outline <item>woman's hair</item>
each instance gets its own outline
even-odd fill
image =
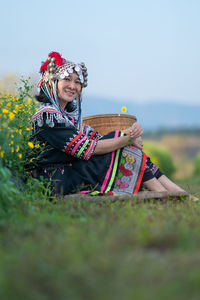
[[[36,100],[39,102],[46,104],[52,104],[51,102],[42,89],[40,89],[40,91],[38,95],[35,95]],[[77,107],[77,105],[73,102],[71,102],[67,104],[65,109],[67,112],[71,112],[75,110]]]
[[[38,102],[47,103],[51,104],[51,102],[42,89],[40,89],[40,91],[38,95],[35,95],[35,97]]]

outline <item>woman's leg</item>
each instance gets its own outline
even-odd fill
[[[148,180],[144,182],[143,183],[144,187],[151,191],[158,192],[167,192],[167,190],[155,177],[153,178]]]
[[[185,190],[184,190],[176,184],[170,180],[167,176],[163,174],[162,176],[158,178],[158,180],[162,185],[163,186],[165,187],[167,191],[172,192],[185,192]]]

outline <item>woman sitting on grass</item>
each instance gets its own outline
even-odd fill
[[[141,125],[136,122],[128,129],[121,131],[115,131],[103,136],[87,125],[82,123],[81,114],[81,101],[82,89],[87,86],[87,69],[84,63],[76,64],[61,57],[60,53],[52,52],[48,54],[48,58],[42,65],[40,69],[42,77],[38,85],[40,89],[39,95],[35,97],[42,105],[32,118],[32,140],[40,144],[40,147],[30,154],[30,161],[32,162],[29,167],[33,176],[39,179],[43,177],[49,181],[53,194],[63,195],[80,192],[94,195],[99,194],[134,194],[138,192],[142,185],[150,191],[161,192],[169,191],[178,192],[184,192],[181,188],[174,183],[161,172],[157,166],[152,163],[145,153],[142,152],[142,143],[141,136],[143,132]]]

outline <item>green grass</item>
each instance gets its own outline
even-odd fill
[[[44,198],[39,199],[32,199],[27,209],[23,200],[23,212],[10,216],[0,221],[0,235],[1,239],[0,248],[0,299],[77,299],[183,299],[199,299],[200,293],[200,256],[199,252],[200,244],[200,203],[185,201],[169,201],[165,203],[152,201],[146,202],[136,202],[132,200],[112,202],[104,197],[101,203],[86,201],[81,196],[79,200],[71,199],[61,199],[56,203],[50,202]],[[199,184],[199,179],[182,182],[182,186],[189,185],[192,192],[197,192]]]
[[[54,300],[107,299],[111,300],[148,299],[192,300],[200,298],[200,256],[199,252],[200,244],[200,203],[195,202],[171,200],[164,203],[158,201],[140,202],[131,199],[124,201],[111,202],[109,197],[101,197],[102,202],[88,201],[82,195],[79,200],[69,198],[49,200],[48,191],[43,184],[34,180],[29,180],[25,191],[20,191],[11,180],[11,174],[10,169],[18,175],[24,174],[24,164],[27,160],[26,153],[35,149],[37,145],[29,145],[28,140],[30,130],[29,125],[29,118],[34,114],[36,107],[30,94],[31,88],[26,79],[22,81],[24,87],[19,88],[19,95],[0,95],[0,300]],[[178,183],[186,189],[200,197],[200,178],[196,177]]]

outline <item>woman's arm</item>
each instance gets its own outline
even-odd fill
[[[95,149],[93,155],[97,155],[104,154],[111,152],[129,145],[131,144],[134,145],[140,149],[141,149],[135,141],[135,139],[136,139],[142,135],[143,131],[142,126],[136,122],[128,129],[123,131],[126,135],[121,137],[108,139],[100,140],[98,141]]]
[[[123,136],[121,137],[113,138],[101,140],[98,141],[94,151],[93,155],[97,155],[104,154],[111,152],[124,147],[128,145],[129,145],[129,141],[130,137],[128,136]]]

